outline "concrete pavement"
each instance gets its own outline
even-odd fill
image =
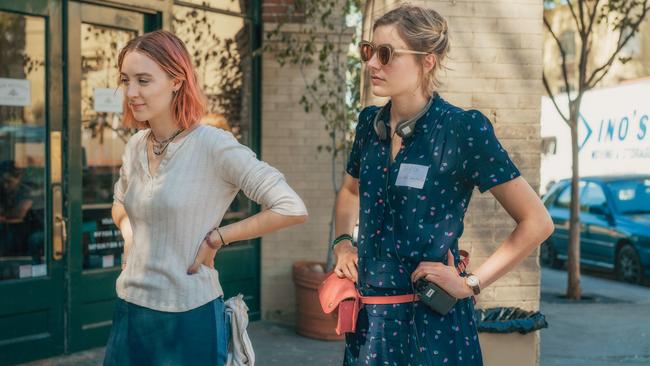
[[[591,300],[576,303],[559,298],[566,290],[566,272],[544,268],[542,274],[542,295],[541,310],[549,322],[549,328],[541,330],[541,357],[540,366],[591,366],[650,365],[650,288],[625,284],[590,274],[582,275],[583,294]],[[286,366],[301,365],[320,366],[341,365],[343,343],[319,341],[297,336],[291,327],[261,321],[250,324],[249,330],[256,352],[258,365],[265,366],[281,365]],[[101,365],[104,349],[99,348],[62,357],[26,364],[30,366],[92,366]],[[507,366],[527,366],[523,365],[502,365]]]
[[[592,299],[575,303],[557,297],[566,291],[567,275],[566,271],[543,268],[542,277],[542,295],[541,310],[547,319],[550,327],[541,331],[541,366],[607,366],[630,365],[650,365],[650,288],[646,287],[621,283],[601,276],[583,275],[581,283],[584,296]]]

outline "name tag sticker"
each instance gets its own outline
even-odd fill
[[[402,163],[395,184],[398,186],[406,186],[419,189],[423,188],[427,175],[430,166],[426,166],[414,164],[410,164]]]

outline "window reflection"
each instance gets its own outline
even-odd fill
[[[201,122],[231,131],[240,141],[247,142],[246,131],[243,131],[244,112],[243,71],[250,64],[242,62],[242,49],[247,42],[247,27],[244,19],[240,17],[225,15],[194,8],[181,6],[174,6],[173,13],[173,26],[175,34],[185,42],[196,69],[197,75],[203,91],[208,99],[208,113]]]
[[[114,184],[119,177],[119,170],[122,163],[121,159],[126,143],[135,130],[123,128],[121,123],[122,113],[122,90],[116,87],[119,73],[116,67],[119,52],[131,38],[137,36],[136,32],[89,24],[81,24],[81,116],[83,179],[83,211],[82,238],[84,259],[83,269],[107,268],[120,266],[123,249],[123,238],[112,222],[111,215],[113,188]]]
[[[243,144],[250,145],[250,123],[251,117],[249,108],[251,91],[251,61],[249,45],[249,23],[242,17],[222,14],[199,8],[175,5],[173,9],[173,32],[185,42],[195,67],[200,84],[208,100],[208,111],[201,123],[211,125],[231,132]],[[231,205],[223,224],[243,218],[250,210],[250,201],[240,192]],[[229,3],[239,6],[239,2],[221,1],[210,1],[208,5],[214,8],[224,8],[224,4]],[[239,7],[234,11],[240,11]]]
[[[0,11],[0,77],[0,280],[47,276],[47,264],[45,258],[45,237],[44,233],[45,207],[45,141],[46,137],[45,94],[45,22],[43,18],[21,15]]]

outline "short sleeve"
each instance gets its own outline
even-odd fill
[[[265,162],[258,160],[252,150],[238,142],[230,132],[216,130],[219,134],[219,140],[214,145],[214,152],[220,168],[218,174],[228,183],[242,190],[247,197],[259,204],[277,213],[288,216],[296,216],[307,215],[307,210],[303,201],[293,189],[288,185],[283,174]]]
[[[376,106],[365,107],[360,113],[355,131],[354,141],[349,155],[346,170],[347,173],[358,180],[360,172],[361,157],[365,140],[369,138],[368,132],[372,127],[372,121],[378,109]]]
[[[462,159],[462,170],[467,181],[478,187],[480,192],[482,193],[496,186],[511,180],[521,175],[519,170],[511,160],[507,152],[498,141],[491,123],[481,112],[474,110],[459,113],[458,119],[460,134],[459,134]]]

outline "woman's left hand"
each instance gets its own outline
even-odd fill
[[[454,258],[450,249],[448,252],[448,261],[449,265],[439,262],[420,262],[418,266],[411,275],[412,282],[416,282],[418,279],[423,278],[438,285],[452,296],[458,299],[462,299],[474,295],[471,289],[466,283],[464,278],[459,275],[457,269],[454,264]]]
[[[202,264],[207,266],[210,268],[214,268],[214,259],[219,249],[214,249],[209,246],[205,240],[203,240],[193,264],[190,267],[187,272],[189,276],[190,275],[198,272],[199,269]]]

